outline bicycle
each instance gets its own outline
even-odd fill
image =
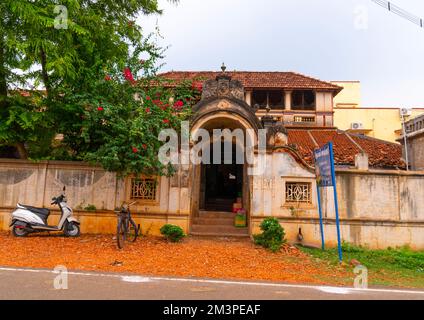
[[[137,202],[134,202],[130,204],[125,203],[121,206],[120,210],[115,210],[118,216],[117,235],[116,234],[118,248],[121,249],[124,247],[125,241],[131,242],[135,242],[138,236],[140,228],[140,225],[137,226],[133,219],[132,219],[130,210],[130,206],[135,204]]]

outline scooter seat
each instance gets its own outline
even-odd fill
[[[36,214],[44,217],[48,217],[50,214],[50,210],[45,208],[38,208],[30,206],[20,204],[18,205]]]

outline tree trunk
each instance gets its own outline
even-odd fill
[[[47,95],[48,96],[50,92],[49,75],[48,77],[47,66],[47,59],[46,54],[43,48],[41,48],[40,53],[41,62],[42,72],[42,76],[46,91]]]
[[[7,85],[6,76],[5,55],[5,51],[4,38],[3,34],[0,34],[0,106],[1,110],[4,110],[7,106],[7,100],[6,102],[7,94]]]
[[[26,159],[24,160],[28,159],[28,153],[24,145],[24,143],[17,143],[15,146],[19,154],[19,158],[22,159]]]

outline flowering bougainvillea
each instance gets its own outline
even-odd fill
[[[136,78],[137,74],[148,74],[143,68],[148,63],[142,64],[137,72],[137,66],[126,67],[124,72],[109,70],[112,81],[99,81],[96,88],[96,96],[90,97],[84,109],[83,122],[81,129],[81,136],[89,147],[83,159],[93,163],[100,163],[106,170],[117,172],[122,175],[137,174],[170,175],[173,171],[172,167],[161,164],[158,160],[158,152],[163,143],[157,139],[162,129],[172,128],[179,132],[181,121],[185,120],[190,116],[192,107],[200,98],[200,92],[192,87],[191,83],[184,82],[170,88],[161,84],[159,78],[154,76]],[[97,112],[93,112],[92,106],[96,106]],[[115,80],[121,77],[121,81]]]
[[[124,76],[126,80],[133,84],[135,83],[135,81],[132,73],[130,68],[126,67],[124,70]]]

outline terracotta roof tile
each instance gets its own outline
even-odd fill
[[[312,135],[313,138],[320,147],[331,141],[334,147],[334,155],[336,165],[346,165],[353,166],[355,163],[355,155],[361,152],[362,150],[368,154],[370,166],[376,168],[391,168],[389,169],[405,168],[405,164],[402,158],[402,148],[400,144],[392,143],[363,136],[355,135],[336,129],[315,129],[311,128],[305,129],[294,129],[288,128],[288,138],[289,144],[293,145],[307,163],[313,165],[313,151],[317,148],[310,135]]]
[[[318,89],[338,92],[342,91],[342,87],[336,85],[294,72],[257,72],[236,71],[232,72],[227,72],[233,79],[241,81],[245,88],[263,88],[304,89]],[[186,80],[204,80],[215,79],[219,72],[201,71],[172,71],[158,75],[164,78],[176,82]]]

